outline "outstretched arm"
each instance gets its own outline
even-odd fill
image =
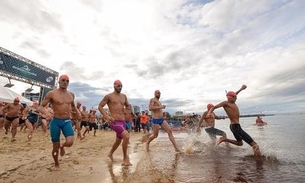
[[[208,112],[206,110],[202,115],[199,121],[199,123],[197,129],[198,130],[199,130],[202,124],[203,122],[205,127],[206,126],[205,121],[204,121],[206,117]]]
[[[210,109],[207,114],[206,117],[207,118],[209,118],[214,110],[218,108],[223,107],[227,104],[227,101],[224,101],[216,105],[211,108]]]
[[[239,90],[235,92],[236,94],[237,96],[238,94],[238,93],[242,92],[241,91],[246,89],[248,87],[246,85],[242,85],[242,86]]]

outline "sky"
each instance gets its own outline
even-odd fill
[[[166,105],[166,111],[172,114],[181,110],[184,114],[204,112],[208,103],[216,104],[226,99],[226,91],[237,91],[243,84],[247,84],[247,89],[239,93],[237,101],[241,114],[297,112],[305,112],[305,0],[299,0],[145,0],[67,0],[63,1],[31,0],[24,1],[14,0],[0,0],[0,46],[15,53],[70,77],[69,91],[75,94],[75,101],[79,101],[88,108],[96,107],[105,95],[113,91],[113,81],[120,79],[123,85],[122,93],[126,94],[130,103],[146,110],[155,90],[161,90],[161,103]],[[20,93],[30,86],[13,80],[15,85],[12,90]],[[8,82],[7,78],[0,77],[0,83],[4,84]],[[215,114],[224,114],[224,109],[217,109]],[[34,92],[38,92],[39,88],[34,86]]]

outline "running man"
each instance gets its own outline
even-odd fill
[[[230,128],[236,140],[226,139],[221,139],[218,143],[224,142],[228,142],[235,145],[240,146],[244,145],[243,144],[242,140],[243,140],[250,145],[253,149],[254,155],[257,156],[261,156],[261,152],[260,152],[258,144],[242,129],[239,123],[239,120],[240,114],[238,106],[236,105],[237,95],[243,90],[247,88],[247,86],[246,85],[242,85],[242,87],[237,91],[236,92],[230,91],[226,94],[227,98],[227,101],[224,101],[212,107],[209,111],[207,115],[207,119],[208,118],[212,117],[212,114],[214,110],[218,108],[223,107],[230,120]]]
[[[15,137],[17,133],[17,129],[19,122],[19,114],[23,111],[24,107],[19,103],[20,101],[20,100],[17,96],[13,101],[13,103],[7,103],[3,109],[3,113],[5,114],[5,121],[4,125],[6,132],[5,132],[7,135],[10,125],[12,129],[11,131],[12,133],[12,137],[11,141],[13,142],[16,141]]]
[[[70,118],[71,110],[72,108],[73,114],[72,112],[73,118],[77,119],[81,117],[81,115],[75,105],[74,100],[75,97],[73,93],[67,90],[69,83],[69,77],[66,75],[61,75],[59,79],[59,88],[48,92],[44,99],[39,107],[39,110],[41,113],[46,115],[46,118],[51,118],[52,114],[44,107],[51,103],[54,112],[53,117],[50,123],[50,132],[51,140],[53,144],[52,156],[54,160],[55,164],[55,171],[60,170],[60,167],[58,157],[59,152],[61,156],[65,156],[65,151],[64,147],[71,147],[74,142],[74,132]],[[60,134],[61,130],[65,137],[65,141],[61,146],[60,141]]]
[[[224,117],[220,117],[218,116],[213,112],[212,112],[210,117],[208,118],[206,117],[209,111],[213,106],[213,104],[208,104],[207,106],[207,110],[203,113],[199,121],[198,127],[197,128],[197,132],[200,132],[201,130],[201,126],[204,121],[205,132],[206,131],[210,137],[212,141],[216,142],[217,146],[222,140],[226,139],[226,133],[223,131],[216,128],[215,127],[215,119],[225,119]],[[222,136],[217,142],[216,140],[216,135],[218,135]]]
[[[132,126],[133,119],[135,115],[132,111],[132,107],[130,103],[129,106],[125,108],[124,114],[125,113],[126,126],[126,130],[130,133],[132,129],[133,125]]]
[[[34,101],[36,102],[33,102],[32,106],[29,107],[28,112],[28,113],[25,123],[28,130],[28,134],[27,139],[28,137],[28,144],[30,144],[32,139],[34,129],[36,129],[38,125],[39,114],[38,107],[38,101]]]
[[[85,127],[85,131],[83,133],[83,138],[82,136],[81,140],[85,138],[85,135],[88,131],[89,133],[89,127],[88,123],[89,115],[87,111],[86,110],[86,106],[83,105],[82,107],[81,116],[82,116],[81,119],[80,129],[81,131],[83,126]]]
[[[100,103],[98,108],[101,113],[110,123],[112,130],[116,132],[116,139],[108,155],[112,162],[113,160],[113,154],[118,147],[121,143],[122,139],[123,139],[122,147],[123,155],[123,161],[122,165],[125,166],[131,166],[130,160],[127,151],[128,146],[130,137],[128,132],[126,129],[125,115],[124,110],[130,105],[127,99],[126,95],[121,93],[122,88],[122,84],[120,80],[116,80],[114,83],[114,90],[113,92],[108,94],[104,97]],[[110,112],[109,116],[103,107],[107,104],[108,107]]]
[[[97,124],[96,123],[97,116],[96,113],[96,109],[92,109],[88,116],[88,121],[89,131],[93,131],[91,130],[94,129],[94,136],[96,136],[96,131],[98,128]]]
[[[161,126],[168,135],[168,136],[174,147],[176,152],[181,152],[181,150],[179,149],[172,132],[168,123],[163,117],[163,109],[167,108],[166,107],[164,104],[163,106],[159,100],[161,95],[161,93],[158,89],[154,92],[154,96],[156,96],[150,100],[149,105],[149,109],[152,113],[153,132],[151,136],[149,137],[147,142],[146,145],[146,150],[149,151],[149,145],[151,141],[158,137],[159,131],[159,126]]]

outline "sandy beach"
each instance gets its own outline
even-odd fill
[[[18,131],[15,142],[11,142],[11,134],[5,135],[3,129],[0,133],[1,142],[0,143],[1,148],[0,151],[1,160],[0,169],[0,182],[6,183],[8,182],[13,183],[35,183],[64,182],[69,183],[98,182],[123,182],[121,175],[125,175],[124,179],[128,178],[124,173],[124,169],[130,173],[130,172],[136,168],[136,160],[139,153],[144,152],[144,149],[142,141],[143,135],[142,133],[134,133],[132,132],[130,141],[129,152],[133,166],[125,168],[121,167],[122,157],[122,152],[121,145],[114,154],[114,158],[115,162],[111,162],[107,156],[108,153],[115,139],[115,133],[112,131],[104,131],[98,130],[95,138],[92,131],[83,141],[76,139],[72,147],[66,149],[66,155],[58,158],[60,159],[61,171],[53,171],[54,165],[51,155],[52,144],[48,135],[44,135],[40,129],[34,133],[31,145],[27,144],[27,133]]]

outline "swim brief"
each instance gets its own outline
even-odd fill
[[[12,122],[14,119],[19,118],[18,116],[14,117],[7,117],[7,115],[5,119],[9,121],[10,122]]]
[[[152,121],[153,124],[157,124],[162,125],[162,124],[164,120],[164,118],[153,118]]]
[[[127,122],[123,121],[116,120],[114,121],[110,124],[112,131],[113,129],[116,133],[116,138],[121,139],[122,139],[122,135],[121,137],[122,132],[126,130],[126,123]]]

